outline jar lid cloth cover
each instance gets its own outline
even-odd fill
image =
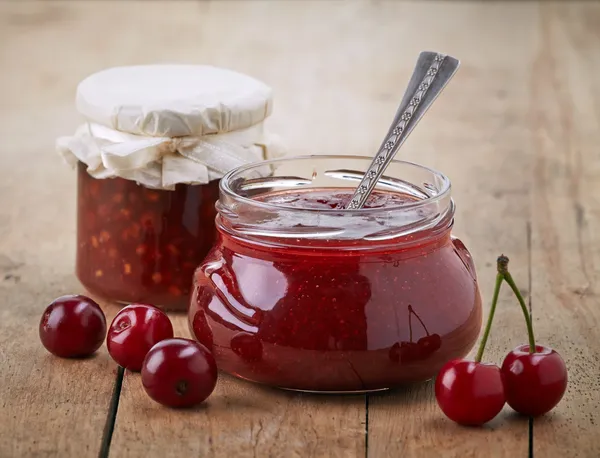
[[[77,88],[77,108],[87,121],[71,136],[57,138],[56,150],[71,166],[80,161],[87,165],[89,174],[97,178],[121,177],[155,189],[174,189],[176,184],[205,184],[242,165],[285,155],[285,150],[278,137],[266,131],[263,121],[270,115],[272,108],[272,89],[265,84],[249,76],[216,67],[196,65],[146,65],[111,68],[94,74],[83,80]]]

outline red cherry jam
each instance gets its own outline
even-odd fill
[[[388,388],[408,382],[430,379],[448,360],[466,355],[476,341],[481,325],[481,301],[471,258],[463,244],[450,235],[454,208],[448,194],[444,199],[402,192],[374,191],[364,210],[343,211],[352,194],[349,189],[329,188],[268,192],[250,198],[232,194],[226,182],[218,206],[220,214],[217,218],[218,238],[215,246],[197,270],[189,314],[191,331],[199,341],[213,351],[220,369],[245,379],[283,388],[312,391],[364,391]],[[445,209],[442,215],[428,213],[432,205]]]
[[[204,185],[177,185],[175,190],[154,190],[138,185],[133,181],[120,178],[96,179],[87,173],[85,164],[79,163],[78,171],[77,275],[82,284],[94,295],[124,303],[151,303],[166,309],[185,310],[188,304],[194,270],[212,246],[215,238],[214,220],[216,213],[214,206],[218,198],[218,180]]]

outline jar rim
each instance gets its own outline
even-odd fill
[[[251,163],[229,171],[221,180],[219,186],[220,192],[227,197],[243,203],[267,210],[282,210],[294,212],[321,213],[328,213],[366,215],[375,213],[411,210],[434,203],[447,198],[451,191],[451,181],[446,175],[432,168],[409,161],[393,159],[390,164],[394,164],[412,167],[431,174],[437,178],[441,184],[440,190],[436,194],[414,201],[410,201],[397,205],[377,208],[345,209],[328,209],[300,208],[295,206],[262,201],[243,196],[233,190],[231,184],[234,180],[250,170],[293,161],[328,160],[361,160],[372,161],[373,157],[358,155],[315,155],[288,156],[275,159]]]

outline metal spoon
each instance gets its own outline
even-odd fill
[[[456,72],[461,62],[453,57],[433,52],[422,52],[419,56],[416,66],[396,115],[380,148],[354,193],[346,209],[360,209],[364,205],[380,178],[400,147],[422,117]]]

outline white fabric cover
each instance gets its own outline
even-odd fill
[[[150,66],[119,67],[105,70],[90,76],[80,83],[77,92],[77,108],[88,122],[78,128],[74,136],[57,138],[56,149],[72,165],[80,161],[88,165],[88,173],[97,178],[123,177],[155,189],[173,189],[176,183],[203,184],[221,177],[230,170],[245,164],[283,155],[285,151],[277,138],[265,132],[263,121],[271,113],[272,93],[268,86],[248,76],[215,67],[186,65],[154,65]]]

